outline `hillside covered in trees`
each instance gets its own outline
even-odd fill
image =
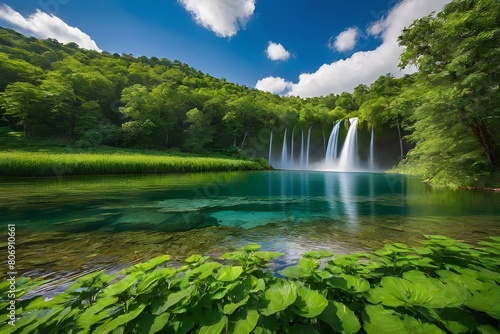
[[[196,153],[215,151],[237,152],[241,150],[243,154],[265,156],[271,130],[282,131],[286,128],[314,126],[323,143],[336,120],[359,117],[360,128],[374,129],[379,138],[404,136],[414,146],[403,158],[399,167],[401,171],[421,175],[430,183],[458,186],[480,186],[497,187],[500,166],[500,96],[498,79],[500,60],[500,13],[495,0],[456,0],[446,5],[441,13],[420,19],[403,32],[399,42],[407,48],[401,57],[401,66],[415,65],[419,72],[398,79],[386,74],[370,85],[359,85],[352,92],[305,99],[275,95],[218,79],[198,71],[179,61],[84,50],[73,43],[63,44],[51,39],[43,40],[24,36],[8,29],[0,28],[0,115],[2,125],[23,133],[26,138],[65,138],[81,149],[98,145],[151,148],[160,150],[175,149]]]

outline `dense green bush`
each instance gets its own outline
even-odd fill
[[[374,252],[334,256],[330,251],[314,251],[305,253],[299,263],[281,270],[277,276],[268,268],[269,262],[282,254],[274,252],[259,251],[260,246],[252,244],[237,251],[224,254],[219,260],[209,260],[207,256],[194,255],[185,260],[184,265],[177,269],[166,266],[169,256],[158,257],[146,263],[135,265],[116,275],[110,275],[100,272],[86,276],[62,293],[49,300],[39,296],[17,302],[18,313],[15,327],[7,325],[6,316],[8,283],[0,284],[2,317],[1,333],[8,333],[266,333],[499,333],[500,307],[500,237],[491,237],[477,248],[445,237],[428,236],[423,248],[411,248],[404,244],[394,243]],[[18,280],[18,296],[39,283],[35,281]]]

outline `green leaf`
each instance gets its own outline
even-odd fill
[[[447,329],[452,333],[463,333],[471,331],[475,328],[476,322],[474,315],[470,313],[463,309],[455,308],[445,308],[447,309],[438,310],[436,314],[438,315],[438,320],[444,323]]]
[[[178,334],[185,334],[189,332],[195,326],[196,322],[192,315],[186,315],[180,319],[172,321],[168,323],[168,327],[169,331],[167,332],[172,332]]]
[[[205,263],[198,267],[192,270],[192,274],[193,273],[199,274],[198,279],[204,279],[213,274],[215,270],[221,267],[222,266],[220,263],[216,262],[207,262],[209,263]]]
[[[134,265],[128,268],[123,272],[125,273],[129,273],[137,271],[138,272],[146,272],[150,271],[160,265],[170,260],[170,257],[167,255],[163,255],[154,258],[146,262]]]
[[[151,313],[157,315],[158,315],[164,312],[172,306],[178,303],[192,294],[196,287],[192,285],[185,289],[181,290],[177,292],[169,293],[168,295],[160,297],[159,299],[155,299],[151,304]]]
[[[209,311],[200,315],[200,324],[201,326],[199,332],[201,334],[217,334],[221,333],[225,326],[228,321],[228,317],[218,312]]]
[[[478,325],[476,328],[477,331],[482,334],[500,334],[500,331],[496,328],[490,325]]]
[[[252,275],[250,277],[251,286],[250,293],[256,293],[254,292],[264,291],[266,286],[264,279],[260,278],[259,279]]]
[[[343,274],[341,274],[337,277],[333,277],[327,280],[327,285],[332,287],[337,288],[351,292],[361,293],[369,290],[370,286],[369,282],[365,279],[359,277]]]
[[[140,273],[131,273],[126,276],[121,280],[117,282],[115,282],[111,284],[103,290],[103,296],[114,296],[119,295],[136,283],[138,281],[138,277],[142,274]]]
[[[460,275],[448,270],[439,270],[435,272],[441,279],[442,283],[451,283],[465,287],[472,292],[473,291],[480,290],[484,288],[484,283],[471,276],[462,274]],[[474,271],[475,276],[477,277],[477,273],[478,272]]]
[[[277,258],[283,256],[283,253],[277,252],[261,251],[257,251],[252,255],[260,259],[265,261],[269,261],[275,258]]]
[[[311,271],[304,268],[304,267],[297,265],[293,266],[291,266],[287,267],[279,272],[282,276],[290,278],[301,278],[308,277],[312,275]]]
[[[231,314],[239,307],[246,304],[246,303],[250,297],[248,294],[246,297],[245,297],[240,301],[236,303],[233,303],[225,304],[223,308],[223,313],[229,315]]]
[[[252,243],[253,244],[249,244],[239,249],[241,250],[251,252],[253,252],[258,250],[262,247],[258,244]]]
[[[95,330],[95,332],[104,334],[108,333],[112,331],[116,328],[121,326],[133,320],[140,315],[147,305],[145,304],[137,304],[128,312],[111,319],[105,323],[99,326]]]
[[[325,270],[315,270],[314,272],[313,270],[313,275],[320,278],[322,280],[326,280],[331,278],[334,276],[331,273]]]
[[[184,263],[191,266],[203,263],[203,262],[210,257],[206,256],[202,256],[195,254],[196,255],[192,255],[185,260],[184,259]]]
[[[307,258],[301,258],[298,265],[305,269],[310,270],[315,269],[319,267],[319,261],[315,259]]]
[[[146,333],[151,334],[156,333],[162,330],[167,324],[170,317],[170,313],[163,313],[157,316],[149,314],[145,316],[142,316],[139,322],[140,330],[141,333]]]
[[[150,293],[162,278],[167,279],[173,276],[177,271],[172,268],[161,268],[163,269],[158,269],[151,273],[142,277],[142,278],[137,285],[137,294],[145,294]]]
[[[116,305],[119,299],[118,297],[104,297],[99,299],[98,299],[96,303],[90,307],[85,310],[77,319],[77,324],[84,328],[89,328],[104,319],[108,317],[110,312],[107,309],[105,312],[101,312],[110,306]]]
[[[242,274],[243,270],[244,269],[240,266],[231,266],[225,265],[227,266],[222,266],[219,270],[217,275],[216,278],[218,281],[227,282],[231,282],[235,280]]]
[[[260,327],[256,327],[254,331],[254,334],[273,334],[276,333],[266,328]]]
[[[409,333],[416,334],[444,334],[446,333],[434,324],[430,323],[421,322],[420,320],[415,318],[408,315],[403,315],[404,323],[406,328]]]
[[[248,256],[246,252],[242,251],[235,251],[237,252],[232,252],[224,253],[221,257],[221,259],[229,260],[238,261],[245,259]]]
[[[468,301],[464,305],[475,310],[484,312],[496,319],[500,321],[500,303],[497,301],[500,301],[500,286],[496,285],[497,284],[484,283],[484,287],[481,291],[476,291]]]
[[[316,317],[323,312],[323,310],[327,307],[328,303],[327,299],[323,295],[318,292],[304,287],[300,287],[297,291],[297,297],[294,303],[294,305],[296,308],[295,312],[301,316],[305,317],[310,318]]]
[[[297,297],[297,289],[294,283],[282,280],[278,280],[278,281],[270,286],[265,292],[264,297],[264,301],[267,302],[267,306],[260,311],[264,315],[270,315],[275,313],[286,309],[290,305],[294,303]]]
[[[370,290],[368,300],[372,303],[381,303],[386,306],[395,307],[407,305],[422,306],[432,308],[457,307],[463,304],[469,296],[469,292],[464,288],[456,285],[448,284],[443,284],[437,279],[417,277],[415,282],[411,282],[405,279],[396,277],[383,277],[381,280],[381,286]]]
[[[328,258],[333,256],[333,252],[326,250],[321,250],[317,251],[310,251],[303,254],[303,257],[308,258],[319,259]]]
[[[244,307],[231,317],[228,328],[228,332],[231,333],[247,334],[252,332],[257,324],[259,319],[259,314],[257,310]]]
[[[382,333],[387,334],[410,334],[410,332],[406,329],[404,321],[394,312],[386,309],[381,305],[366,305],[363,316],[364,323],[363,327],[367,334],[378,334]]]
[[[330,301],[324,311],[319,315],[319,319],[320,319],[328,324],[332,327],[334,331],[343,333],[348,334],[357,333],[361,328],[360,322],[352,310],[342,303],[334,301]]]

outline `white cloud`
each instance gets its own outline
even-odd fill
[[[338,94],[345,91],[350,92],[359,84],[370,84],[380,76],[391,72],[396,77],[400,77],[407,73],[415,72],[415,68],[408,68],[402,71],[397,67],[403,48],[398,45],[397,39],[403,28],[409,26],[413,21],[434,11],[440,11],[445,4],[452,0],[403,0],[394,7],[386,16],[369,27],[368,33],[372,35],[376,34],[382,36],[382,44],[374,50],[354,53],[351,57],[328,64],[323,64],[315,73],[304,73],[300,75],[297,83],[291,84],[289,94],[304,97],[327,95],[331,93]]]
[[[340,52],[348,51],[352,50],[355,46],[358,35],[358,27],[352,27],[343,31],[339,35],[334,38],[332,37],[329,42],[328,45],[329,48]]]
[[[73,42],[86,49],[101,51],[98,47],[94,40],[91,39],[90,36],[75,27],[70,26],[58,17],[41,11],[37,9],[35,13],[27,17],[24,16],[7,5],[0,5],[0,19],[21,30],[21,32],[31,34],[39,38],[53,38],[62,43],[68,43]]]
[[[266,50],[266,54],[269,59],[275,61],[284,61],[288,60],[291,55],[290,52],[285,49],[281,44],[272,42],[273,41],[268,41],[268,46]]]
[[[291,83],[286,81],[282,78],[269,76],[258,81],[256,85],[256,88],[260,90],[269,92],[277,94],[283,93],[291,87]]]
[[[253,14],[255,7],[255,0],[178,0],[185,9],[190,12],[197,23],[206,28],[212,31],[219,37],[230,37],[235,35],[240,28],[243,28]]]

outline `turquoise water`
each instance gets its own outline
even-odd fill
[[[424,234],[441,234],[473,242],[491,235],[500,235],[500,193],[473,191],[455,191],[425,187],[418,178],[395,175],[368,173],[348,173],[297,171],[216,173],[155,176],[120,176],[50,179],[3,180],[0,186],[0,215],[4,224],[14,223],[18,232],[17,241],[17,263],[19,272],[32,277],[45,277],[58,282],[73,279],[84,273],[101,269],[116,270],[161,254],[170,254],[178,264],[186,256],[197,252],[216,256],[251,242],[260,243],[266,250],[276,250],[285,253],[278,266],[296,261],[304,251],[315,249],[329,249],[341,253],[378,248],[385,242],[395,241],[416,244]]]

